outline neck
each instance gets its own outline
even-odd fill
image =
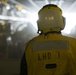
[[[45,34],[45,35],[49,34],[53,34],[58,33],[56,34],[61,34],[61,31],[49,31],[51,32],[41,33],[40,34],[40,35]]]

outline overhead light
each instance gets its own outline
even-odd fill
[[[6,9],[9,10],[10,8],[9,4],[8,6],[7,4]]]
[[[5,26],[6,23],[4,21],[1,23],[3,27],[4,26]]]
[[[7,3],[7,0],[0,0],[0,3],[5,4]]]
[[[18,10],[22,10],[24,8],[20,5],[15,5],[15,6]]]
[[[12,39],[10,36],[5,40],[9,41],[13,40]]]
[[[26,13],[26,10],[24,9],[21,10],[22,13]]]

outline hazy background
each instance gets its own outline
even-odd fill
[[[38,19],[38,14],[37,16],[39,9],[40,9],[46,4],[57,4],[62,10],[63,11],[63,15],[66,19],[66,23],[65,28],[62,32],[63,35],[71,37],[76,38],[76,0],[0,0],[0,75],[19,75],[20,69],[20,62],[25,49],[26,43],[28,41],[34,37],[38,35],[37,32],[38,28],[37,30],[37,23],[36,23]]]

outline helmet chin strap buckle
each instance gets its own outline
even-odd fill
[[[62,28],[56,27],[54,28],[53,28],[45,30],[38,30],[38,33],[41,34],[53,33],[61,33],[61,30],[64,30]]]

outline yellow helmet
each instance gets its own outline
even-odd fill
[[[39,19],[37,22],[38,28],[38,32],[41,31],[41,33],[46,33],[51,31],[55,31],[59,32],[59,31],[63,30],[65,25],[64,24],[64,17],[62,15],[62,10],[56,5],[53,4],[49,4],[44,6],[43,7],[38,13]]]

